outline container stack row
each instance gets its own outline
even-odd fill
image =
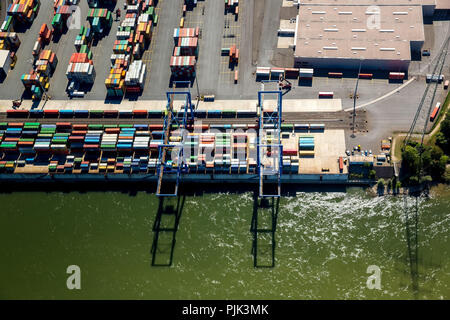
[[[314,137],[312,136],[301,136],[299,139],[299,152],[300,156],[314,156],[315,154],[314,150],[315,148]]]
[[[150,45],[153,30],[153,26],[157,24],[158,16],[155,11],[156,1],[152,0],[128,0],[126,4],[126,9],[125,18],[121,23],[116,33],[117,40],[115,40],[111,57],[111,66],[110,73],[105,81],[105,85],[107,89],[107,95],[120,97],[127,93],[140,93],[143,89],[145,83],[146,71],[146,66],[141,59],[145,49]]]
[[[7,6],[6,11],[5,19],[0,26],[0,77],[6,77],[10,68],[14,68],[17,58],[16,53],[21,43],[16,32],[10,32],[12,24],[20,25],[32,23],[38,12],[40,4],[39,0],[14,0]]]
[[[68,18],[72,15],[73,7],[71,7],[78,3],[78,0],[54,0],[52,24],[53,32],[56,34],[61,34],[68,26]]]
[[[269,80],[267,79],[278,80],[282,76],[283,78],[290,79],[298,79],[300,75],[300,79],[306,78],[311,79],[313,74],[313,69],[309,69],[301,68],[303,69],[293,68],[287,68],[261,67],[257,67],[256,72],[256,79],[259,80]],[[301,75],[300,73],[301,70]]]
[[[58,167],[64,172],[68,170],[92,170],[108,170],[108,166],[112,171],[123,170],[131,170],[131,172],[155,172],[158,164],[159,154],[158,146],[163,145],[163,126],[143,124],[128,125],[72,124],[68,122],[60,122],[53,124],[41,124],[37,122],[29,122],[23,123],[11,122],[9,123],[0,123],[0,171],[23,166],[27,164],[41,167],[47,165],[50,172],[59,172]],[[238,173],[243,174],[256,172],[256,132],[245,131],[235,132],[214,132],[203,126],[195,129],[207,129],[202,132],[189,132],[182,145],[182,131],[174,130],[169,138],[170,144],[176,147],[183,147],[183,151],[190,173]],[[13,154],[22,154],[10,166],[5,159],[12,159]],[[173,166],[179,165],[174,161]],[[59,159],[55,164],[54,159]]]
[[[66,71],[66,76],[70,82],[75,82],[81,84],[93,84],[95,80],[95,74],[96,76],[95,70],[92,59],[91,59],[92,55],[90,51],[87,53],[73,53],[69,61],[69,64]]]
[[[88,12],[87,19],[94,34],[97,37],[101,36],[106,31],[110,29],[112,25],[113,20],[112,13],[108,9],[102,8],[90,8]]]
[[[115,5],[117,2],[117,0],[87,0],[89,7],[94,8],[109,6],[115,6]]]
[[[184,78],[191,78],[195,77],[196,60],[198,56],[198,52],[199,48],[198,44],[199,28],[175,28],[173,36],[174,44],[173,54],[170,61],[170,67],[173,79]]]
[[[33,67],[30,72],[21,76],[21,80],[26,90],[30,92],[33,100],[37,100],[41,98],[44,92],[48,90],[49,84],[49,78],[53,73],[56,67],[58,61],[55,53],[51,50],[44,49],[40,51],[39,55],[35,56]]]
[[[58,110],[46,109],[34,109],[30,110],[24,109],[9,109],[6,112],[8,118],[89,118],[137,118],[162,119],[165,113],[161,110],[113,110],[88,110],[78,109],[74,110],[70,109],[62,109]],[[257,115],[257,111],[241,110],[195,110],[195,117],[202,119],[206,118],[213,119],[255,118]],[[218,125],[224,129],[238,128],[243,129],[247,128],[247,125],[241,124],[224,124]],[[180,111],[179,117],[183,117],[183,111]],[[306,130],[310,129],[308,124],[306,125]],[[252,127],[248,124],[248,128]]]
[[[12,3],[7,6],[6,14],[5,19],[1,27],[1,31],[8,31],[12,24],[27,24],[32,23],[36,16],[39,10],[40,4],[40,0],[13,0]]]
[[[225,0],[225,14],[228,13],[230,13],[235,14],[236,18],[237,19],[239,12],[239,0]]]

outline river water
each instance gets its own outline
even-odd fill
[[[228,193],[205,193],[181,198],[182,207],[171,266],[152,266],[151,250],[154,233],[152,229],[159,203],[154,195],[144,192],[130,194],[121,192],[19,192],[0,194],[0,298],[9,299],[231,299],[450,299],[450,187],[441,186],[433,190],[429,199],[419,199],[417,215],[414,209],[415,198],[407,198],[406,204],[410,209],[406,220],[403,197],[374,197],[358,187],[334,192],[307,191],[281,198],[278,209],[274,268],[257,268],[253,266],[251,225],[254,201],[252,192]],[[155,261],[159,263],[169,261],[173,233],[163,232],[160,237]],[[259,235],[258,264],[271,263],[272,252],[269,235]],[[66,286],[67,275],[66,270],[69,265],[78,265],[81,271],[81,290],[68,290]],[[381,271],[381,290],[369,289],[366,284],[369,274],[366,269],[371,265],[377,265]],[[260,210],[259,228],[269,224],[269,209]],[[162,225],[169,225],[174,215],[164,215]],[[164,208],[177,204],[174,199],[164,203]]]

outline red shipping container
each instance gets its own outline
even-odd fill
[[[23,127],[23,123],[17,122],[10,122],[9,124],[8,122],[8,127],[17,128],[19,128]]]
[[[394,80],[403,80],[405,76],[405,73],[399,72],[390,72],[389,75],[389,79]]]
[[[335,72],[329,72],[328,75],[330,77],[337,78],[341,78],[343,77],[343,73]]]
[[[80,135],[84,135],[88,132],[84,130],[74,130],[70,133],[73,135],[79,136]]]
[[[73,126],[73,130],[86,130],[88,129],[88,125],[86,124],[74,124]]]
[[[359,76],[360,79],[372,79],[373,75],[374,74],[369,73],[365,74],[367,73],[360,73]]]

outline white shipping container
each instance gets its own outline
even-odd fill
[[[150,15],[148,14],[141,14],[138,18],[138,22],[142,22],[146,23],[150,21]]]
[[[126,9],[127,11],[127,13],[138,13],[139,7],[139,5],[127,5]]]
[[[311,78],[313,77],[314,69],[306,68],[300,68],[299,71],[299,76],[304,78]]]
[[[270,67],[257,67],[256,72],[257,75],[269,75],[270,73]]]
[[[7,23],[6,19],[2,24],[1,27],[1,32],[7,32],[8,30],[6,27]],[[11,24],[10,24],[8,28],[10,28]]]
[[[36,41],[33,47],[33,51],[37,53],[39,53],[41,49],[41,46],[39,41]]]
[[[5,75],[6,76],[10,68],[11,63],[10,54],[9,50],[0,50],[0,69]]]

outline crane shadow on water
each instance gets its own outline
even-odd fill
[[[185,195],[174,197],[160,197],[156,215],[152,230],[153,232],[153,239],[152,246],[150,251],[152,259],[151,266],[169,267],[172,266],[174,252],[176,241],[176,235],[181,217],[186,197]]]
[[[253,212],[250,231],[253,235],[252,252],[254,264],[254,268],[271,268],[275,267],[275,260],[276,240],[275,236],[279,210],[280,198],[259,198],[258,191],[254,191],[253,196]]]
[[[419,229],[418,231],[419,213],[419,201],[422,194],[414,194],[414,203],[412,206],[408,206],[408,196],[404,194],[404,205],[405,221],[404,219],[407,245],[407,251],[409,266],[409,270],[411,278],[411,289],[414,299],[419,299],[419,244],[418,237]]]

